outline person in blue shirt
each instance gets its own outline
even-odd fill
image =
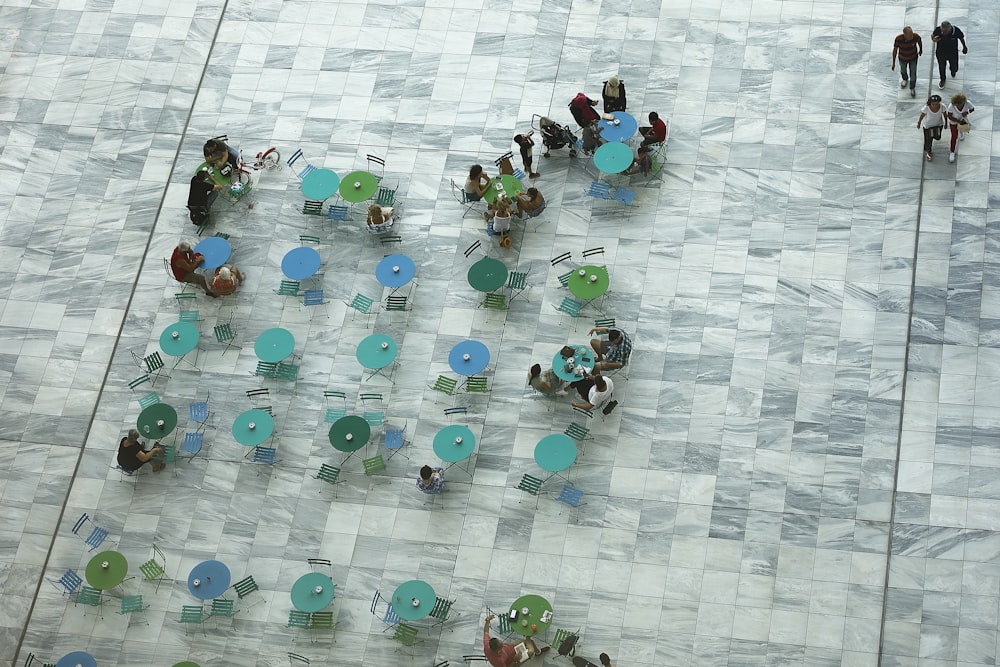
[[[420,474],[416,482],[417,488],[427,494],[439,494],[445,491],[444,487],[445,481],[443,469],[439,467],[435,468],[425,465],[420,470]]]

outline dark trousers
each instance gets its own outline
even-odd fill
[[[909,83],[909,87],[911,90],[915,90],[917,79],[917,65],[918,59],[915,58],[911,61],[899,61],[899,65],[902,81]]]
[[[935,55],[938,63],[940,78],[943,82],[946,78],[946,66],[949,65],[952,78],[957,74],[959,67],[959,55],[957,51],[950,53],[937,51]]]
[[[932,152],[933,141],[941,139],[943,126],[936,126],[938,127],[926,128],[923,129],[924,137],[924,152]]]

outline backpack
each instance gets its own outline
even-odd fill
[[[573,634],[568,637],[561,642],[557,650],[558,654],[561,656],[575,655],[575,646],[579,639],[579,635]]]

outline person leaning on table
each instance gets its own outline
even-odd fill
[[[541,365],[537,363],[530,367],[528,383],[534,390],[546,396],[551,397],[555,395],[565,384],[563,380],[556,375],[551,368],[543,372]]]
[[[502,642],[499,638],[491,637],[490,632],[490,624],[495,615],[489,614],[485,620],[483,640],[485,658],[494,667],[509,667],[520,664],[514,645]],[[528,650],[529,658],[537,654],[544,654],[551,648],[547,646],[539,650],[531,639],[526,636],[523,642]]]
[[[481,166],[477,164],[472,166],[465,184],[464,190],[469,201],[480,201],[491,184],[491,179]]]
[[[195,271],[204,261],[204,255],[194,252],[190,243],[182,240],[174,250],[169,261],[171,271],[177,282],[195,284],[202,288],[207,295],[211,297],[217,296],[210,289],[204,276]]]
[[[151,461],[153,472],[160,472],[165,466],[164,461],[153,460],[155,456],[163,454],[164,449],[158,441],[151,450],[146,451],[139,439],[140,435],[137,429],[130,429],[125,437],[120,441],[117,454],[117,464],[127,472],[136,472],[145,464]]]

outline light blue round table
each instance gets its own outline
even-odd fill
[[[633,155],[632,148],[626,144],[617,142],[609,142],[599,147],[595,153],[593,159],[594,163],[600,172],[611,174],[617,174],[627,169],[631,164],[633,160]]]
[[[396,342],[388,335],[376,333],[366,337],[359,342],[356,351],[356,357],[360,364],[368,370],[377,371],[389,366],[396,358],[398,350]]]
[[[404,286],[414,278],[416,269],[414,261],[408,256],[401,254],[393,254],[387,256],[377,264],[375,271],[376,280],[383,286],[395,289]]]
[[[272,363],[280,362],[289,356],[294,350],[294,337],[288,330],[281,328],[273,328],[263,331],[256,340],[254,347],[256,355],[261,361]]]
[[[544,470],[551,472],[559,472],[568,468],[576,461],[577,449],[575,441],[565,434],[558,433],[549,435],[541,439],[535,447],[534,456],[537,464]]]
[[[593,351],[589,346],[572,346],[576,351],[574,358],[574,369],[578,367],[582,367],[586,369],[587,373],[592,373],[594,368],[595,362]],[[582,379],[581,376],[577,376],[574,372],[565,368],[566,364],[566,360],[561,354],[561,350],[554,355],[552,368],[555,374],[561,379],[565,381],[571,382]]]
[[[195,597],[204,600],[220,597],[229,586],[231,578],[230,570],[225,564],[217,560],[207,560],[198,564],[192,569],[188,579],[189,590]]]
[[[292,280],[304,280],[309,278],[317,272],[321,263],[321,259],[318,251],[310,247],[305,246],[292,249],[286,253],[282,260],[281,265],[282,271],[285,276]]]
[[[455,345],[449,355],[449,365],[454,372],[464,376],[471,376],[480,373],[487,367],[490,357],[489,349],[481,341],[467,340]]]
[[[304,196],[307,200],[318,201],[323,201],[334,195],[337,191],[340,184],[340,178],[334,171],[324,168],[320,168],[312,171],[303,178],[301,184],[301,190]]]
[[[97,663],[95,658],[90,654],[84,651],[75,651],[65,655],[56,663],[56,667],[96,667]]]
[[[204,261],[199,268],[207,270],[213,270],[225,264],[229,258],[231,253],[231,245],[226,239],[219,237],[209,237],[200,241],[193,249],[195,253],[200,253],[204,256]]]
[[[451,425],[443,428],[436,434],[433,440],[433,449],[436,455],[443,461],[450,463],[456,463],[466,459],[473,453],[476,443],[475,436],[469,428],[463,425]]]
[[[274,419],[266,410],[252,409],[237,416],[233,423],[232,432],[235,440],[242,445],[252,447],[258,446],[267,440],[273,432],[274,426]]]
[[[325,608],[332,602],[335,592],[335,586],[329,576],[319,572],[312,572],[302,576],[293,584],[290,595],[293,606],[300,611],[311,613],[318,612]]]
[[[160,347],[165,354],[174,357],[181,357],[189,353],[197,346],[200,334],[196,326],[189,322],[175,322],[164,329],[159,339]]]
[[[399,585],[392,597],[392,607],[401,619],[409,621],[419,620],[429,615],[436,601],[436,595],[430,584],[420,580],[410,580]]]
[[[626,112],[619,111],[611,113],[618,122],[617,126],[613,121],[603,119],[598,123],[601,130],[601,138],[609,142],[624,142],[631,138],[636,132],[638,128],[637,122],[634,117]]]

